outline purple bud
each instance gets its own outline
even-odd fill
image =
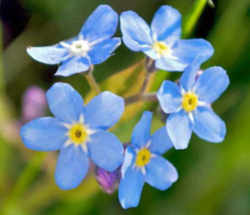
[[[120,168],[119,168],[112,172],[109,172],[101,168],[96,167],[96,179],[99,184],[105,193],[112,194],[116,189],[118,185],[118,183],[120,179]]]
[[[47,107],[47,105],[45,93],[42,89],[36,86],[30,86],[25,92],[23,96],[22,105],[22,122],[26,122],[31,120],[35,118],[43,116]]]

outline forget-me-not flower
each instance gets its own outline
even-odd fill
[[[206,56],[205,61],[211,57],[213,53],[213,48],[209,42],[203,39],[180,39],[181,35],[181,14],[175,9],[169,6],[163,6],[155,13],[150,28],[148,25],[137,13],[130,11],[123,12],[120,17],[122,35],[123,41],[128,48],[136,52],[140,51],[145,53],[146,55],[155,60],[155,64],[156,68],[171,71],[182,71],[193,61],[197,54],[202,53]]]
[[[60,64],[60,65],[55,75],[65,76],[69,76],[74,74],[83,72],[87,71],[90,67],[92,65],[101,63],[108,59],[112,53],[121,43],[120,38],[112,38],[116,31],[118,22],[118,15],[110,6],[106,5],[100,5],[89,17],[83,26],[79,34],[75,37],[69,40],[60,42],[57,44],[51,46],[41,47],[31,47],[27,49],[28,54],[34,59],[42,63],[53,65]]]
[[[55,175],[55,179],[58,186],[63,189],[71,189],[77,187],[85,177],[88,171],[90,163],[89,158],[98,166],[108,171],[113,171],[119,167],[123,161],[123,145],[116,136],[106,130],[112,126],[118,121],[124,110],[124,100],[120,97],[112,93],[107,91],[100,94],[95,97],[85,106],[82,98],[69,84],[61,83],[55,83],[48,91],[46,95],[50,110],[54,114],[55,118],[51,117],[44,117],[36,119],[24,125],[21,129],[20,133],[23,142],[28,148],[39,151],[49,151],[60,150],[59,157],[57,163]]]
[[[140,198],[142,192],[143,186],[145,182],[154,187],[160,190],[165,190],[169,188],[178,178],[178,174],[174,166],[168,161],[161,156],[164,153],[168,150],[173,146],[167,134],[165,126],[158,130],[151,136],[150,133],[152,114],[151,112],[145,111],[141,119],[135,127],[132,135],[131,144],[126,148],[124,162],[121,169],[121,179],[119,187],[119,200],[123,208],[128,209],[126,208],[135,207],[139,204]]]
[[[166,122],[166,126],[169,136],[173,143],[176,149],[183,149],[187,148],[193,130],[197,136],[209,142],[218,143],[223,141],[226,133],[226,128],[225,124],[213,111],[211,105],[226,89],[229,84],[229,78],[224,69],[220,67],[211,67],[203,71],[197,78],[197,73],[200,67],[200,62],[196,61],[186,69],[181,77],[179,85],[170,81],[164,81],[161,86],[157,94],[162,110],[169,115]]]

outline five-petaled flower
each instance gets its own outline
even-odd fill
[[[188,40],[180,39],[181,33],[181,14],[175,9],[169,6],[162,6],[155,14],[150,28],[147,23],[133,11],[127,11],[122,13],[120,17],[122,35],[123,41],[127,47],[133,51],[140,51],[145,53],[146,55],[155,60],[155,64],[156,68],[171,71],[183,71],[194,59],[199,53],[203,53],[205,55],[204,62],[212,56],[214,50],[210,43],[203,39],[190,39]]]
[[[167,134],[165,127],[158,130],[151,136],[150,131],[152,117],[152,113],[145,111],[141,119],[135,127],[132,134],[131,145],[126,148],[124,162],[122,166],[121,173],[121,179],[119,187],[119,199],[122,206],[124,208],[136,207],[139,203],[143,187],[145,182],[156,188],[161,190],[165,190],[169,188],[178,178],[178,174],[174,166],[168,161],[164,159],[161,155],[171,148],[173,146]]]
[[[26,50],[30,56],[36,60],[42,63],[54,65],[57,64],[61,64],[58,69],[55,75],[68,76],[78,73],[84,72],[89,70],[90,66],[95,64],[99,64],[103,62],[109,58],[112,53],[120,44],[120,38],[112,38],[116,31],[118,22],[118,15],[110,6],[106,5],[100,5],[90,16],[85,23],[80,31],[79,35],[67,41],[62,41],[55,45],[44,47],[30,47]]]
[[[183,149],[187,148],[193,130],[197,136],[209,142],[218,143],[223,141],[226,133],[226,127],[224,123],[213,111],[210,105],[225,91],[229,84],[229,78],[224,69],[220,67],[212,67],[207,69],[197,77],[197,73],[199,70],[201,61],[197,58],[192,65],[189,66],[184,72],[180,80],[179,85],[170,81],[164,81],[157,94],[162,110],[169,115],[166,122],[166,126],[169,136],[173,143],[176,149]]]
[[[113,171],[119,167],[123,161],[123,146],[117,137],[106,130],[112,126],[118,121],[124,110],[124,100],[120,97],[108,91],[102,93],[95,97],[85,106],[82,98],[69,84],[61,83],[55,83],[48,91],[46,95],[51,112],[54,114],[55,118],[49,117],[38,118],[24,125],[21,129],[20,134],[24,144],[31,149],[41,151],[47,151],[60,150],[55,175],[55,179],[58,186],[63,189],[71,189],[77,187],[87,174],[89,167],[89,156],[97,166],[109,171]]]

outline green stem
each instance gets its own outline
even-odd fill
[[[94,75],[93,74],[93,69],[94,69],[92,65],[91,67],[88,72],[87,72],[85,76],[91,88],[96,91],[97,94],[101,92],[101,90],[98,84],[95,79]]]
[[[188,37],[192,32],[195,26],[195,25],[200,17],[202,13],[202,12],[205,7],[207,3],[207,0],[196,0],[191,11],[188,16],[184,19],[183,31],[183,35],[184,37]]]

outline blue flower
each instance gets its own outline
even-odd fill
[[[101,5],[92,13],[83,26],[78,36],[75,37],[67,41],[63,41],[51,46],[41,47],[31,47],[27,49],[28,54],[33,58],[38,61],[42,63],[53,65],[57,64],[61,64],[58,69],[55,75],[68,76],[86,71],[90,68],[90,66],[95,64],[99,64],[103,62],[109,58],[112,53],[121,43],[120,38],[111,38],[115,33],[117,28],[118,20],[118,15],[110,6],[106,5]]]
[[[146,111],[139,122],[134,128],[132,136],[131,145],[126,148],[124,162],[121,169],[121,179],[119,187],[119,200],[123,208],[128,209],[126,208],[135,207],[139,204],[140,198],[142,192],[143,186],[145,182],[154,187],[160,190],[165,190],[169,188],[178,178],[178,174],[174,166],[168,161],[164,159],[161,155],[172,147],[171,142],[167,134],[165,127],[158,130],[151,136],[150,131],[152,117],[152,113]]]
[[[54,114],[55,118],[51,117],[45,117],[34,120],[24,125],[21,129],[20,134],[23,142],[28,148],[39,151],[49,151],[60,150],[56,168],[55,177],[56,182],[59,187],[66,190],[74,188],[78,186],[87,174],[90,165],[89,158],[98,166],[108,171],[113,171],[119,167],[123,161],[123,146],[117,137],[106,130],[112,126],[118,121],[124,110],[124,100],[120,97],[108,91],[102,93],[95,97],[85,106],[82,98],[69,84],[61,83],[55,83],[48,91],[46,95],[51,112]]]
[[[181,14],[175,9],[169,6],[162,6],[155,14],[150,27],[148,25],[139,15],[132,11],[123,12],[120,17],[121,25],[121,29],[123,36],[123,41],[129,49],[136,52],[140,51],[145,53],[146,55],[155,60],[155,64],[156,68],[171,71],[182,71],[193,61],[197,54],[202,53],[206,56],[205,61],[213,55],[214,50],[210,43],[202,39],[194,39],[184,40],[180,39],[181,35]]]
[[[170,81],[164,81],[161,86],[157,94],[162,110],[169,115],[166,122],[166,126],[169,136],[173,143],[176,149],[183,149],[187,148],[193,130],[197,136],[209,142],[218,143],[223,141],[226,133],[226,128],[225,124],[213,111],[211,105],[226,89],[229,84],[229,79],[224,69],[220,67],[212,67],[207,69],[199,75],[196,75],[200,67],[200,63],[195,62],[185,70],[180,80],[179,85]]]

